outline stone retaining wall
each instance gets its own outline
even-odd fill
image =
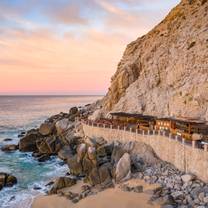
[[[159,158],[163,160],[171,163],[180,170],[183,171],[192,173],[198,176],[202,181],[208,182],[208,156],[207,147],[203,149],[199,149],[195,147],[194,143],[190,146],[185,144],[177,141],[177,136],[174,140],[173,138],[161,135],[146,135],[140,134],[137,132],[133,132],[119,129],[105,128],[105,125],[98,127],[84,123],[83,123],[83,129],[86,136],[93,137],[101,137],[105,138],[109,142],[116,140],[123,142],[131,141],[135,141],[142,142],[152,147]]]

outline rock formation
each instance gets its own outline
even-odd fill
[[[180,116],[204,119],[208,120],[208,27],[208,0],[182,0],[181,3],[172,10],[165,19],[146,35],[139,38],[128,45],[119,64],[116,72],[111,81],[111,85],[107,94],[103,101],[103,109],[100,111],[106,115],[109,111],[122,111],[149,114],[157,116],[172,116],[176,117]]]

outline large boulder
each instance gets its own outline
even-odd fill
[[[43,154],[55,154],[59,152],[63,145],[61,141],[58,137],[54,136],[50,137],[49,137],[38,140],[36,144],[39,152]]]
[[[58,157],[63,160],[67,160],[73,156],[73,152],[70,146],[66,145],[68,146],[63,146],[61,149],[58,153]]]
[[[131,162],[130,155],[127,153],[123,153],[125,154],[121,157],[116,166],[115,175],[116,182],[120,182],[124,180],[129,179],[131,175]]]
[[[82,163],[83,173],[84,171],[85,175],[89,175],[89,174],[93,168],[96,168],[96,164],[91,160],[89,158],[87,154],[86,154],[84,158],[83,159]]]
[[[76,180],[69,177],[58,177],[60,178],[56,179],[55,184],[54,182],[53,186],[49,192],[49,194],[57,194],[57,191],[64,188],[70,187],[76,184]]]
[[[109,187],[113,185],[112,180],[111,173],[112,167],[111,163],[106,163],[102,165],[99,169],[99,173],[100,181],[101,185],[105,188]]]
[[[39,133],[44,136],[48,136],[49,135],[53,132],[54,128],[54,124],[53,123],[45,122],[46,123],[42,123],[39,128]]]
[[[33,130],[28,131],[26,135],[22,138],[20,139],[19,144],[19,150],[25,152],[32,152],[37,151],[36,141],[42,137],[42,136],[37,129],[33,129]]]
[[[114,145],[113,150],[111,157],[111,160],[112,164],[116,164],[118,162],[125,152],[121,144],[116,144],[118,145]]]
[[[66,118],[61,120],[60,120],[55,123],[56,130],[58,135],[62,135],[68,130],[73,128],[74,126],[73,122],[69,121],[70,120]]]
[[[88,176],[88,181],[90,184],[90,185],[94,186],[100,184],[101,183],[98,169],[96,167],[94,168],[90,171],[90,172]]]
[[[68,167],[69,165],[70,173],[73,175],[78,176],[83,174],[82,166],[81,164],[78,160],[78,159],[77,155],[74,155],[74,156],[68,159],[67,161]]]

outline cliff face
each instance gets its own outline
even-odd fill
[[[112,78],[112,82],[108,92],[103,101],[103,106],[101,110],[104,114],[110,111],[119,111],[134,112],[154,115],[159,116],[182,116],[199,118],[208,120],[208,0],[182,0],[180,4],[173,9],[164,20],[145,36],[139,38],[128,45],[118,66],[116,73]]]

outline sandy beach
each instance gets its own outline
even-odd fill
[[[143,180],[133,179],[125,183],[131,186],[142,185],[145,191],[142,193],[126,192],[120,189],[118,184],[115,188],[107,189],[95,195],[90,196],[82,200],[76,204],[74,204],[69,200],[64,197],[56,196],[58,195],[46,196],[41,196],[36,198],[33,203],[32,208],[104,208],[108,207],[119,208],[130,208],[128,207],[135,208],[158,208],[161,206],[158,204],[150,204],[149,200],[151,196],[151,191],[158,186],[156,184],[152,185],[146,184]],[[81,188],[82,183],[79,183],[76,185],[69,189],[74,192],[79,192],[80,186]]]

